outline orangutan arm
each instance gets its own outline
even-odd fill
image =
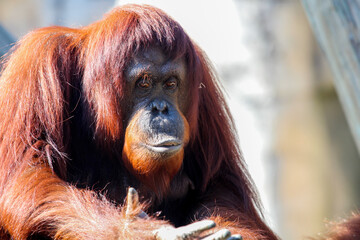
[[[16,171],[8,179],[3,190],[7,194],[3,194],[0,198],[0,222],[4,230],[8,232],[14,239],[26,239],[32,235],[36,235],[47,236],[56,239],[104,239],[108,240],[117,239],[149,239],[153,237],[152,231],[168,224],[166,222],[152,219],[132,219],[130,222],[122,208],[116,207],[103,197],[99,197],[95,192],[87,190],[80,190],[66,183],[57,177],[48,165],[46,157],[46,156],[33,149],[28,150],[20,166],[17,166]],[[133,209],[133,211],[141,211],[138,209]],[[128,212],[129,215],[134,214]]]
[[[130,189],[126,200],[127,206],[119,208],[94,192],[89,190],[80,190],[63,181],[55,175],[49,165],[46,153],[40,150],[42,142],[38,143],[33,148],[29,149],[20,165],[7,181],[3,190],[8,194],[0,196],[0,222],[4,230],[10,234],[13,239],[27,239],[31,237],[46,236],[55,239],[69,239],[73,240],[88,239],[110,240],[114,239],[159,239],[163,240],[188,239],[194,239],[215,226],[214,221],[204,221],[179,228],[175,228],[165,221],[155,219],[148,216],[140,209],[144,208],[139,202],[137,193],[134,189]],[[231,235],[229,231],[223,229],[211,235],[206,239],[227,239]],[[2,231],[0,235],[6,239],[7,235]]]

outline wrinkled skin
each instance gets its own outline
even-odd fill
[[[173,60],[167,58],[159,48],[149,48],[144,51],[140,51],[132,60],[125,72],[126,84],[125,99],[127,99],[125,108],[127,113],[127,123],[123,156],[127,169],[135,175],[142,183],[146,185],[154,191],[162,194],[167,191],[171,180],[178,172],[182,164],[184,153],[184,148],[187,144],[189,140],[189,128],[188,123],[184,115],[187,109],[187,79],[185,63],[183,59]]]

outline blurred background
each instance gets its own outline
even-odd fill
[[[360,206],[360,170],[359,155],[336,91],[332,74],[323,53],[314,37],[300,0],[184,0],[180,1],[160,0],[137,1],[111,0],[0,0],[0,55],[4,54],[14,42],[35,28],[53,25],[60,25],[72,27],[81,27],[101,18],[103,14],[115,6],[131,2],[151,4],[161,8],[179,22],[193,39],[205,50],[217,70],[237,126],[242,150],[263,202],[266,221],[282,239],[299,239],[314,236],[323,231],[327,222],[348,216]]]

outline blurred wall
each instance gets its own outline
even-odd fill
[[[358,186],[360,182],[359,168],[360,161],[335,91],[327,65],[309,27],[301,6],[298,0],[233,0],[213,1],[205,0],[189,1],[149,0],[144,2],[161,7],[181,23],[192,38],[204,48],[218,71],[239,131],[240,144],[250,170],[264,203],[265,215],[269,223],[283,239],[301,239],[305,236],[314,236],[323,230],[326,219],[331,220],[346,216],[353,209],[359,207],[360,197]],[[0,0],[0,22],[9,32],[18,38],[34,28],[51,25],[81,26],[98,19],[116,3],[111,0]],[[126,1],[118,0],[117,4],[142,1]]]
[[[326,221],[346,216],[358,207],[360,202],[358,186],[360,180],[358,172],[360,168],[359,156],[338,99],[326,61],[314,38],[300,3],[295,0],[282,1],[278,0],[264,1],[236,0],[242,27],[247,29],[248,40],[240,43],[249,47],[252,55],[251,61],[242,66],[246,75],[253,71],[257,72],[256,85],[264,89],[262,93],[244,100],[249,104],[253,104],[252,113],[257,116],[258,128],[262,130],[267,148],[263,161],[269,174],[270,184],[276,184],[271,190],[272,204],[270,207],[276,209],[274,217],[276,230],[283,239],[302,239],[308,236],[314,236],[319,232],[323,231]],[[234,84],[230,83],[229,88]]]
[[[18,38],[24,35],[28,32],[36,28],[56,25],[60,25],[72,27],[77,27],[86,25],[101,18],[103,14],[113,7],[115,0],[10,0],[0,0],[0,23],[11,33]]]
[[[271,14],[278,16],[274,20],[273,32],[278,51],[279,64],[281,71],[277,88],[280,109],[274,137],[275,143],[274,147],[280,162],[279,196],[282,204],[281,215],[282,226],[281,233],[291,239],[299,239],[303,236],[311,236],[322,230],[326,219],[335,219],[341,216],[346,216],[352,210],[356,209],[360,200],[357,186],[360,181],[357,172],[360,166],[359,156],[334,88],[331,76],[326,62],[315,40],[300,4],[296,1],[284,3]]]

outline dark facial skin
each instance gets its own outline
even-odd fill
[[[150,151],[161,155],[174,153],[183,148],[184,126],[184,121],[180,114],[185,112],[187,107],[187,90],[186,67],[184,59],[175,59],[177,60],[168,59],[159,48],[154,47],[139,52],[132,60],[125,72],[125,77],[127,81],[126,93],[132,93],[127,97],[129,106],[127,108],[131,114],[130,120],[137,114],[141,114],[137,119],[138,128],[144,135],[142,144]]]

